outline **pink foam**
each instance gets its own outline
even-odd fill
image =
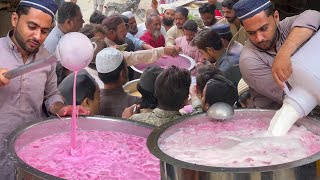
[[[162,151],[171,156],[177,159],[188,162],[202,165],[224,167],[253,167],[266,166],[290,162],[310,156],[320,151],[320,136],[316,135],[302,127],[294,126],[286,136],[278,137],[271,136],[267,131],[270,119],[269,118],[247,119],[240,119],[225,121],[226,122],[210,121],[206,118],[201,119],[197,122],[204,122],[197,124],[190,124],[179,129],[178,131],[159,141],[159,145]]]
[[[79,149],[72,157],[70,151],[70,133],[64,133],[56,134],[39,139],[29,144],[17,152],[20,158],[33,167],[47,173],[61,178],[72,179],[107,179],[130,180],[134,179],[145,180],[153,180],[160,179],[160,173],[159,160],[150,154],[146,146],[146,138],[115,132],[107,131],[81,131],[77,133]]]

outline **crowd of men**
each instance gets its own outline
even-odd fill
[[[0,102],[0,113],[2,117],[0,124],[0,141],[3,142],[6,135],[18,127],[26,123],[49,116],[65,116],[71,114],[73,73],[58,63],[41,68],[13,79],[8,79],[4,76],[7,71],[36,61],[54,54],[60,38],[70,32],[81,32],[97,45],[92,61],[89,66],[79,72],[77,83],[77,104],[80,108],[80,114],[89,115],[101,115],[125,118],[158,126],[181,117],[207,111],[213,103],[224,102],[236,107],[269,108],[276,109],[281,106],[284,95],[282,85],[290,76],[292,71],[290,59],[291,55],[313,35],[320,28],[320,15],[318,11],[308,10],[298,15],[280,21],[278,12],[271,1],[265,0],[224,0],[221,4],[221,11],[216,9],[216,1],[212,1],[199,7],[201,22],[190,19],[188,9],[183,7],[168,7],[161,15],[156,8],[149,9],[144,23],[137,24],[135,17],[130,11],[119,14],[114,14],[107,17],[98,11],[93,12],[89,22],[84,22],[80,8],[75,2],[64,2],[58,7],[54,0],[21,0],[11,19],[13,29],[4,37],[0,38]],[[141,74],[137,87],[142,97],[135,97],[125,92],[123,86],[127,81],[137,78],[130,66],[145,63],[151,63],[163,56],[177,57],[180,53],[190,56],[195,61],[196,67],[191,71],[173,66],[166,69],[158,67],[149,67]],[[12,162],[7,158],[1,142],[0,147],[0,179],[13,179]]]

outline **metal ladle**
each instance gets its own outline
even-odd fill
[[[234,115],[234,111],[233,107],[226,103],[220,102],[219,102],[210,106],[207,112],[207,116],[208,116],[215,119],[220,120],[225,120],[230,118]]]
[[[48,57],[34,62],[29,64],[24,65],[17,68],[9,71],[3,74],[5,78],[11,79],[20,76],[24,74],[49,65],[54,63],[58,61],[65,67],[70,70],[75,71],[80,70],[86,67],[92,61],[94,51],[96,47],[96,44],[91,42],[90,39],[81,33],[77,32],[72,32],[66,34],[60,39],[56,49],[56,52]]]

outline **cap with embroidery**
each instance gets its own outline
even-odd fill
[[[233,8],[239,20],[241,21],[246,19],[252,17],[257,14],[271,6],[273,4],[268,0],[240,0],[235,4],[234,4]]]
[[[120,65],[124,59],[123,54],[118,50],[114,48],[108,47],[110,48],[105,48],[98,53],[96,57],[96,68],[99,73],[109,73],[117,69]]]
[[[222,23],[220,24],[218,23],[214,25],[210,28],[219,34],[220,35],[226,34],[231,32],[230,29],[230,25],[228,24]]]
[[[21,0],[18,5],[19,6],[25,6],[30,7],[41,10],[42,11],[45,13],[49,14],[53,19],[58,9],[58,5],[52,0]]]
[[[125,11],[127,12],[123,12],[121,15],[125,16],[130,19],[130,18],[134,17],[133,13],[130,11]]]

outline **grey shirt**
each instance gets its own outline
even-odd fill
[[[11,79],[9,84],[3,87],[0,87],[0,113],[1,117],[0,126],[0,179],[10,179],[9,175],[12,171],[10,169],[10,162],[5,158],[3,144],[4,139],[9,133],[25,123],[41,119],[46,116],[44,115],[42,108],[43,101],[48,111],[55,102],[59,101],[63,102],[57,88],[57,79],[55,71],[55,65],[50,65],[30,72],[18,77]],[[0,67],[9,69],[10,70],[25,65],[21,56],[21,53],[17,50],[17,46],[13,42],[10,37],[13,31],[10,31],[6,37],[0,38]],[[36,61],[49,56],[49,53],[42,45],[39,49],[38,53],[30,55],[30,56],[26,62],[26,64]]]
[[[124,109],[130,106],[139,102],[139,98],[134,96],[131,96],[125,92],[122,86],[119,87],[114,89],[101,89],[100,94],[100,111],[101,115],[117,117],[122,117],[122,113]]]
[[[130,117],[130,119],[146,123],[156,126],[160,126],[166,123],[181,117],[181,115],[179,111],[169,111],[158,108],[155,108],[153,111],[149,112],[142,113],[136,114]]]
[[[250,88],[250,93],[255,107],[262,108],[271,108],[276,109],[280,107],[282,103],[284,97],[284,93],[282,89],[277,85],[273,79],[272,74],[272,64],[276,55],[276,54],[288,36],[291,29],[295,27],[303,27],[311,29],[315,31],[319,30],[320,22],[320,12],[312,10],[307,10],[299,15],[287,18],[281,21],[278,26],[278,31],[279,35],[276,44],[276,52],[272,51],[264,51],[259,49],[248,40],[242,50],[240,57],[240,68],[243,78]]]
[[[56,25],[49,34],[45,41],[44,42],[44,46],[51,54],[55,53],[55,51],[59,41],[64,34],[59,28],[58,25]]]

